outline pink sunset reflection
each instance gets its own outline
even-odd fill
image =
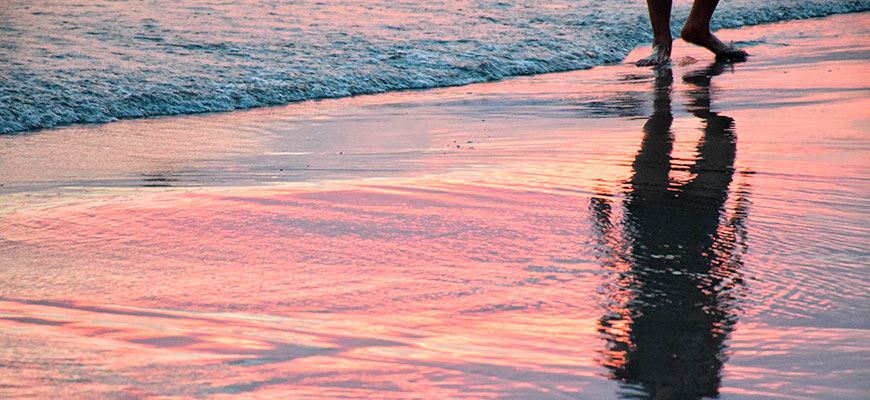
[[[0,282],[0,396],[50,398],[632,398],[780,398],[857,397],[866,386],[867,230],[866,221],[870,69],[859,55],[867,53],[866,33],[854,30],[869,17],[862,15],[746,28],[728,32],[739,43],[760,37],[749,63],[715,63],[703,52],[679,43],[674,52],[689,57],[657,70],[621,65],[456,87],[304,102],[239,112],[124,121],[0,137]],[[323,2],[306,22],[345,25],[363,16],[373,22],[356,32],[399,37],[404,23],[450,24],[401,2],[387,11],[373,2]],[[270,29],[267,8],[287,18],[289,4],[252,3],[252,15],[233,14],[234,28],[255,37]]]

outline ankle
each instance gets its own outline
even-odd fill
[[[659,47],[669,49],[672,47],[673,40],[671,36],[669,35],[666,37],[654,37],[652,45],[654,46],[652,47]]]
[[[692,43],[697,43],[702,41],[709,36],[711,33],[708,26],[699,25],[695,25],[688,22],[683,26],[681,31],[680,36],[683,40]]]

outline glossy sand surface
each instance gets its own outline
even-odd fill
[[[622,65],[454,88],[340,99],[235,113],[121,122],[0,137],[0,397],[154,398],[608,398],[656,396],[660,398],[864,398],[868,392],[868,206],[870,161],[869,14],[857,14],[721,32],[754,55],[746,64],[716,64],[701,51],[678,43],[672,68],[654,70]]]

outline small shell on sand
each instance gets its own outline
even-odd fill
[[[694,58],[690,56],[685,56],[678,60],[677,65],[680,66],[684,66],[693,64],[697,63],[697,59]]]

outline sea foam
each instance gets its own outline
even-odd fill
[[[394,91],[449,86],[496,80],[514,76],[573,70],[622,61],[629,51],[651,39],[645,3],[610,0],[499,1],[303,0],[284,2],[257,1],[175,0],[96,0],[80,4],[10,0],[0,9],[0,134],[82,123],[100,123],[121,119],[225,111],[284,104],[298,101]],[[738,0],[721,2],[713,21],[715,29],[870,10],[870,1],[775,0],[764,2]],[[675,35],[692,3],[679,0],[673,9]]]

